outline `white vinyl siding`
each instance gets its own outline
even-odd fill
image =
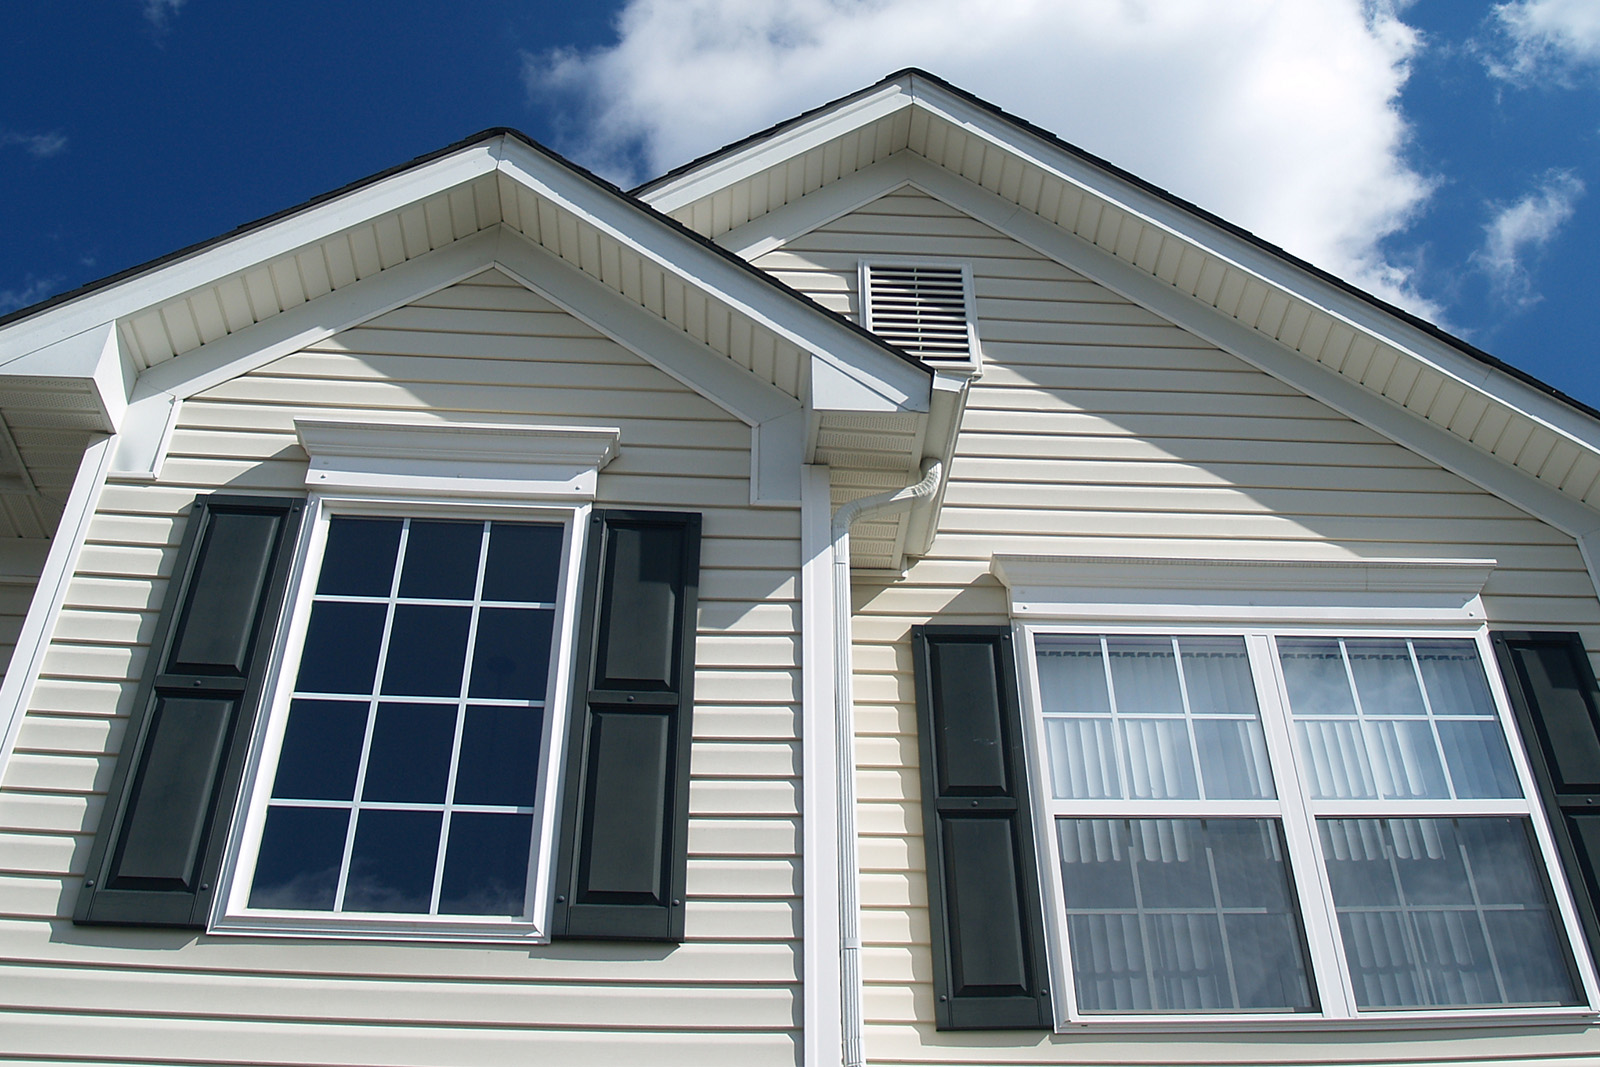
[[[1483,1059],[1578,1064],[1600,1057],[1600,1034],[1577,1027],[1554,1033],[1522,1030],[1197,1034],[1151,1038],[1088,1028],[1067,1035],[938,1033],[935,1028],[909,630],[918,623],[991,624],[1008,622],[1006,591],[987,570],[995,553],[1261,558],[1488,557],[1499,560],[1482,597],[1494,628],[1575,628],[1600,652],[1600,604],[1573,539],[1083,277],[916,190],[905,187],[757,259],[757,263],[842,314],[858,313],[856,263],[863,257],[938,256],[971,262],[985,365],[970,395],[933,551],[898,582],[855,577],[854,646],[866,1036],[869,1062],[898,1064],[1088,1064],[1140,1062],[1215,1064],[1444,1064]]]
[[[505,276],[490,271],[187,400],[160,483],[107,485],[0,797],[0,955],[15,963],[0,980],[0,1053],[38,1062],[89,1060],[411,1064],[793,1064],[799,1051],[798,512],[749,507],[749,427]],[[704,513],[691,792],[686,943],[675,947],[568,941],[547,947],[345,942],[73,927],[69,917],[184,522],[180,514],[200,491],[302,493],[306,462],[292,429],[296,415],[348,416],[386,411],[428,411],[462,420],[619,426],[622,452],[599,476],[597,506],[693,509]]]

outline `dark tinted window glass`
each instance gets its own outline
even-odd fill
[[[538,761],[543,719],[541,710],[530,708],[469,706],[466,713],[458,770],[455,803],[530,807],[534,805],[538,778]]]
[[[552,632],[553,611],[538,609],[483,608],[480,612],[469,695],[478,698],[535,700],[545,697]]]
[[[482,522],[456,522],[411,520],[399,592],[400,597],[439,598],[469,600],[473,598],[481,549],[483,526]]]
[[[496,522],[491,525],[491,535],[482,594],[484,600],[551,602],[555,601],[563,535],[562,526]]]
[[[387,695],[456,697],[460,692],[472,609],[466,606],[418,605],[396,605],[385,669],[382,692]]]
[[[446,914],[522,916],[524,908],[533,820],[531,815],[457,812],[452,817],[438,912]]]
[[[378,706],[363,792],[364,801],[440,803],[445,802],[449,767],[455,732],[456,706],[450,705],[385,703]]]
[[[299,910],[333,910],[350,812],[340,809],[271,807],[268,811],[249,901],[251,907]]]
[[[391,590],[394,568],[402,526],[402,520],[344,517],[335,517],[330,520],[317,592],[326,595],[388,596]]]
[[[317,602],[313,607],[302,654],[296,688],[302,692],[371,694],[387,608],[384,604]]]
[[[368,705],[364,702],[310,700],[300,699],[292,702],[281,748],[272,795],[277,798],[344,800],[353,799],[358,767],[367,719]]]
[[[442,814],[437,812],[370,810],[361,811],[355,837],[344,903],[345,910],[415,913],[426,913],[429,909]]]

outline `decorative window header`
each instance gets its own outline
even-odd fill
[[[619,453],[619,428],[474,423],[367,421],[296,418],[296,435],[311,459],[305,482],[309,489],[483,497],[552,497],[568,500],[593,500],[598,472]]]
[[[1404,624],[1481,622],[1485,617],[1479,594],[1497,562],[1491,559],[1387,558],[1343,560],[1166,557],[995,555],[990,570],[1009,590],[1013,613],[1020,618],[1172,618],[1176,610],[1186,619],[1267,623],[1335,621]]]

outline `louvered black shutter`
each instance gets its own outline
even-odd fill
[[[1577,633],[1539,632],[1500,632],[1491,636],[1522,736],[1529,741],[1529,759],[1591,950],[1600,959],[1600,928],[1595,907],[1600,898],[1596,867],[1600,860],[1600,692],[1585,648]]]
[[[579,636],[578,661],[564,791],[562,846],[556,886],[554,933],[557,937],[681,941],[684,933],[689,774],[700,537],[699,514],[600,510],[591,519]]]
[[[927,627],[915,628],[913,642],[923,797],[924,836],[933,949],[936,1018],[939,1029],[1032,1029],[1052,1026],[1038,879],[1028,798],[1012,637],[1005,627]]]
[[[244,759],[266,680],[266,668],[304,501],[215,494],[195,501],[136,697],[73,919],[80,923],[204,927],[241,778]]]

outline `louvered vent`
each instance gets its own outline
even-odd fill
[[[970,310],[968,275],[963,266],[940,264],[863,264],[865,326],[879,337],[930,363],[967,365],[977,362]]]

